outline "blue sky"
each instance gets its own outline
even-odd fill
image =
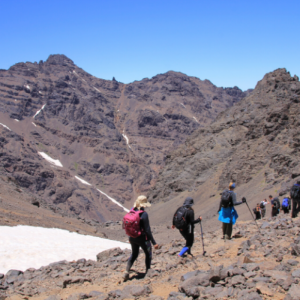
[[[237,1],[228,0],[202,1],[198,0],[172,1],[95,0],[59,0],[44,1],[38,0],[0,0],[0,41],[0,68],[7,69],[14,64],[20,62],[46,60],[50,54],[64,54],[74,61],[76,65],[95,76],[105,79],[110,79],[114,76],[116,80],[127,83],[173,70],[203,79],[208,79],[217,86],[229,87],[237,86],[243,89],[254,88],[258,80],[262,79],[265,73],[284,67],[293,75],[300,75],[300,61],[299,57],[300,43],[299,35],[300,29],[300,0],[271,1],[267,0]]]

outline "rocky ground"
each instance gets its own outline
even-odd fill
[[[300,299],[300,240],[299,236],[300,228],[300,218],[291,219],[289,215],[281,214],[275,218],[266,219],[257,221],[258,227],[255,222],[240,222],[234,226],[233,239],[225,242],[221,238],[221,231],[204,232],[204,240],[206,253],[204,257],[200,233],[196,232],[196,239],[193,249],[194,257],[188,256],[180,259],[177,255],[183,245],[182,239],[175,238],[170,242],[162,243],[161,248],[153,253],[152,269],[144,277],[144,257],[142,253],[134,265],[127,282],[122,282],[122,277],[130,251],[116,248],[98,254],[97,261],[81,259],[77,261],[70,262],[64,261],[54,263],[36,270],[31,268],[23,272],[13,269],[6,274],[0,274],[0,299],[43,299],[52,300],[67,299],[71,300],[84,299],[167,299],[171,300],[180,299],[240,299],[244,300],[265,299],[283,299],[287,300]],[[170,230],[170,235],[176,236],[176,231]]]

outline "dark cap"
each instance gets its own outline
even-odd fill
[[[184,202],[183,206],[187,207],[191,207],[194,203],[194,201],[192,197],[187,197]]]

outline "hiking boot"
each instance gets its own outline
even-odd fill
[[[229,235],[225,234],[224,239],[225,240],[230,240],[231,238],[230,239]]]
[[[124,272],[123,276],[123,280],[124,282],[128,280],[129,278],[129,274],[126,270],[126,272]]]

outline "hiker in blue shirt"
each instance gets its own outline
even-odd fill
[[[236,193],[232,192],[236,186],[236,184],[231,182],[229,185],[229,192],[231,196],[228,207],[223,207],[228,205],[224,205],[223,196],[224,193],[228,192],[228,190],[225,190],[222,195],[219,208],[219,216],[218,220],[222,222],[223,238],[225,240],[230,240],[231,238],[233,225],[235,224],[238,217],[238,215],[234,207],[234,206],[239,205],[246,202],[246,198],[243,198],[241,202],[237,202],[236,197]]]

